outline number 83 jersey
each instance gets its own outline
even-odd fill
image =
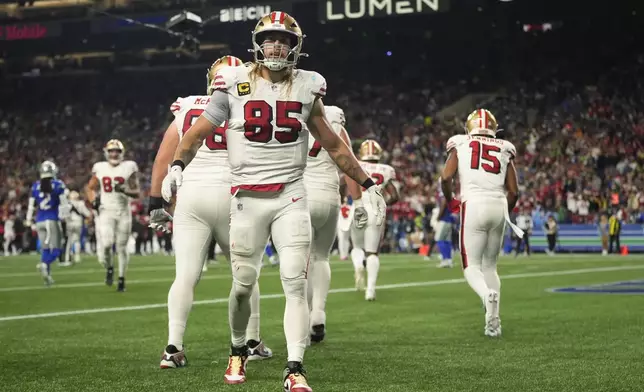
[[[226,122],[216,129],[204,141],[191,162],[185,169],[183,173],[183,182],[213,185],[230,185],[230,169],[228,163],[228,156],[226,138]],[[174,121],[180,140],[201,115],[210,101],[210,96],[197,95],[197,96],[180,97],[172,104],[170,109],[175,117]]]
[[[302,178],[307,160],[309,133],[306,124],[316,98],[326,95],[326,80],[316,72],[293,69],[287,80],[277,83],[273,83],[263,78],[251,66],[225,67],[215,76],[214,89],[228,92],[229,110],[228,128],[226,132],[230,167],[231,167],[232,187],[260,191],[279,191],[282,184],[286,184]]]
[[[448,140],[446,148],[448,154],[453,150],[457,152],[458,162],[458,170],[460,185],[461,201],[477,198],[501,198],[505,196],[505,181],[508,164],[516,156],[516,150],[513,144],[505,140],[482,136],[460,135],[455,135]]]

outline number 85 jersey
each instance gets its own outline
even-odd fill
[[[206,138],[192,161],[183,172],[183,182],[213,185],[230,185],[230,169],[228,163],[228,156],[226,138],[226,122]],[[169,108],[175,117],[174,121],[180,140],[201,115],[210,101],[210,96],[198,95],[181,98],[180,96]]]
[[[455,135],[448,140],[446,148],[448,154],[453,150],[457,152],[458,162],[458,172],[460,184],[461,201],[477,198],[505,198],[505,181],[508,164],[516,156],[516,150],[513,144],[507,141],[483,136]]]
[[[213,87],[218,90],[227,92],[229,105],[228,127],[226,134],[233,189],[238,188],[256,191],[280,191],[283,185],[302,178],[307,161],[309,133],[306,124],[316,98],[326,95],[326,80],[316,72],[294,69],[286,81],[273,83],[261,77],[251,65],[222,68],[215,77]]]

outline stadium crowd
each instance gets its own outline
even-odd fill
[[[617,213],[625,223],[644,223],[644,56],[637,56],[592,80],[571,82],[562,77],[513,82],[489,94],[478,105],[493,111],[505,132],[500,136],[510,139],[518,148],[517,165],[521,187],[520,209],[532,212],[535,224],[541,224],[551,214],[561,223],[594,223],[604,213]],[[125,143],[127,156],[140,164],[143,190],[149,188],[150,172],[156,149],[170,120],[169,104],[178,96],[203,91],[203,80],[196,76],[186,82],[185,77],[171,71],[155,71],[76,76],[71,84],[69,77],[19,78],[1,85],[0,143],[0,221],[15,216],[18,223],[24,218],[30,185],[37,177],[37,166],[45,159],[52,159],[60,168],[60,175],[70,189],[82,190],[90,175],[92,163],[103,159],[102,144],[115,136]],[[387,237],[392,240],[411,233],[410,241],[418,244],[429,227],[429,216],[436,200],[438,172],[445,158],[445,142],[452,135],[461,131],[463,117],[451,114],[445,115],[440,111],[477,88],[475,80],[457,82],[452,85],[429,84],[402,90],[392,81],[388,85],[348,84],[334,94],[333,78],[329,76],[330,102],[346,109],[349,131],[355,141],[369,136],[379,140],[386,153],[385,160],[397,170],[403,199],[392,208]],[[132,207],[138,222],[145,226],[144,206],[139,202]],[[395,240],[384,247],[395,248]]]

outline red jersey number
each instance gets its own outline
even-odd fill
[[[212,150],[223,150],[227,149],[226,135],[227,123],[223,127],[219,127],[215,129],[212,134],[207,137],[205,141],[206,147]],[[205,109],[196,109],[191,109],[186,113],[182,129],[182,134],[185,135],[188,130],[193,126],[196,121],[201,115]]]
[[[486,172],[494,174],[499,174],[501,169],[501,164],[496,154],[501,152],[501,148],[497,146],[485,144],[475,140],[470,142],[469,146],[472,151],[471,158],[471,169],[476,170],[482,169]]]
[[[279,142],[283,144],[291,143],[297,140],[302,129],[302,125],[299,119],[290,116],[293,114],[301,114],[303,105],[301,102],[291,101],[277,101],[275,111],[266,101],[254,100],[250,100],[244,106],[244,115],[245,121],[244,126],[246,138],[251,141],[261,143],[267,143],[274,138]],[[274,129],[272,123],[275,118],[275,128],[287,129],[283,130]]]

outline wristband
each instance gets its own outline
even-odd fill
[[[366,180],[361,184],[363,188],[368,189],[373,186],[375,185],[375,183],[372,178],[369,178]]]
[[[179,160],[175,160],[171,165],[171,167],[178,166],[180,167],[182,171],[185,169],[185,165],[183,161]]]
[[[158,209],[160,209],[164,207],[164,200],[162,197],[158,197],[150,196],[148,202],[148,214],[152,211]]]

